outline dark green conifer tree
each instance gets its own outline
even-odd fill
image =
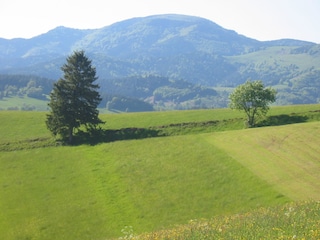
[[[77,129],[83,124],[87,130],[95,128],[99,124],[104,122],[98,118],[99,111],[96,109],[101,100],[98,90],[100,86],[94,83],[97,79],[96,74],[96,69],[91,65],[91,61],[85,55],[83,51],[76,51],[67,58],[67,62],[61,68],[64,74],[54,85],[50,97],[50,101],[48,105],[51,110],[47,117],[46,124],[48,129],[55,135],[60,134],[64,139],[68,139],[69,143],[71,143],[73,138],[74,132]]]

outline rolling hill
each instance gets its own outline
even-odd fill
[[[0,239],[104,239],[122,236],[121,230],[131,225],[136,234],[169,228],[178,224],[183,224],[192,219],[210,218],[216,216],[228,216],[244,212],[257,211],[262,207],[281,206],[286,203],[298,200],[319,199],[319,173],[319,121],[264,128],[232,130],[233,125],[229,126],[228,131],[208,128],[206,133],[193,132],[185,135],[110,142],[92,145],[35,147],[34,142],[51,136],[45,128],[45,112],[15,112],[5,111],[0,116],[1,123],[0,130],[5,135],[0,141],[2,147],[14,144],[27,144],[27,148],[11,150],[2,148],[0,158],[0,171],[4,173],[0,175],[0,205],[2,209],[0,216]],[[108,121],[106,128],[115,129],[133,127],[150,127],[213,120],[228,124],[228,120],[242,121],[240,113],[225,109],[211,110],[117,114],[105,114],[100,117]],[[293,113],[297,116],[316,116],[319,120],[319,105],[271,108],[271,116]],[[301,221],[307,222],[306,215]]]
[[[170,14],[128,19],[99,29],[83,30],[58,27],[44,34],[28,39],[0,39],[0,74],[13,74],[34,75],[56,80],[61,76],[60,68],[63,64],[67,56],[75,50],[84,49],[97,69],[100,84],[105,94],[109,94],[108,86],[111,92],[115,93],[113,85],[109,83],[116,80],[121,86],[129,77],[141,78],[148,76],[159,76],[173,81],[182,80],[193,85],[214,88],[219,91],[223,87],[234,87],[250,78],[263,80],[266,85],[274,86],[279,92],[277,104],[317,103],[319,99],[320,55],[320,46],[314,43],[290,39],[286,39],[270,41],[258,41],[239,34],[232,30],[228,30],[206,19],[190,16]],[[220,94],[219,98],[225,100],[220,103],[211,99],[209,104],[203,101],[205,106],[226,107],[226,95]],[[147,96],[137,96],[142,101],[154,97],[153,91]],[[179,98],[172,98],[176,104],[182,103],[180,107],[187,108]],[[124,92],[119,91],[115,94],[132,98]],[[201,100],[202,94],[197,99],[191,96],[189,100]]]

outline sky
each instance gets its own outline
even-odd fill
[[[320,0],[111,0],[1,0],[0,5],[0,38],[12,39],[13,38],[30,38],[47,32],[59,26],[63,26],[80,29],[94,29],[104,27],[120,21],[136,17],[142,17],[160,14],[181,14],[202,17],[210,20],[227,29],[233,30],[242,35],[262,41],[289,38],[320,43]]]

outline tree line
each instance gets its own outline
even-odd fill
[[[8,75],[0,74],[0,100],[6,97],[18,96],[22,97],[26,96],[43,100],[47,99],[46,97],[52,89],[53,84],[54,80],[49,79],[41,77],[28,75]]]

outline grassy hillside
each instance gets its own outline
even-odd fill
[[[148,232],[172,227],[176,224],[183,224],[191,220],[247,212],[260,207],[277,206],[303,197],[318,198],[319,149],[319,122],[314,122],[276,127],[231,131],[235,125],[229,125],[224,129],[229,131],[208,133],[112,142],[91,146],[87,145],[38,148],[0,152],[0,183],[1,192],[0,199],[0,239],[104,239],[123,235],[121,230],[130,225],[136,233]],[[148,127],[189,122],[202,122],[212,120],[225,121],[229,119],[240,119],[236,129],[243,128],[242,114],[228,109],[211,110],[122,114],[106,114],[101,117],[108,122],[104,128],[117,129],[128,127]],[[27,139],[51,138],[44,125],[45,112],[0,112],[0,120],[1,144],[19,144]],[[292,113],[309,114],[318,109],[320,105],[307,105],[290,107],[272,108],[271,115],[287,114]]]
[[[238,75],[235,74],[236,78],[232,80],[239,84],[248,79],[260,79],[268,86],[274,87],[277,91],[277,97],[276,104],[279,105],[304,104],[311,103],[318,103],[319,89],[319,80],[320,69],[317,58],[319,57],[319,46],[315,45],[296,48],[291,46],[277,46],[264,48],[263,50],[235,56],[227,57],[230,62],[238,66],[237,71]]]
[[[229,109],[208,109],[206,110],[170,111],[162,112],[148,112],[134,113],[112,114],[101,114],[100,118],[107,123],[102,125],[103,129],[118,129],[131,127],[140,128],[148,128],[156,126],[161,126],[173,124],[196,122],[221,121],[222,122],[229,120],[234,122],[223,129],[227,130],[242,129],[245,121],[243,112],[237,111],[233,111]],[[46,116],[46,112],[34,112],[4,111],[0,111],[0,119],[1,123],[0,128],[1,135],[0,144],[6,144],[12,142],[44,138],[50,138],[50,133],[46,128],[45,124]],[[304,116],[306,117],[304,121],[320,120],[319,117],[320,104],[311,104],[309,105],[297,105],[272,107],[267,116],[277,116],[281,115],[296,116]],[[215,130],[211,128],[208,132]]]
[[[296,124],[288,126],[270,127],[255,129],[249,129],[241,131],[241,134],[235,131],[226,133],[218,133],[208,138],[209,142],[225,151],[233,158],[249,169],[260,178],[265,180],[283,194],[295,200],[299,200],[320,199],[320,184],[319,180],[320,164],[320,149],[319,147],[320,139],[319,135],[320,131],[320,122],[314,122],[306,124]]]
[[[0,100],[0,110],[16,110],[31,111],[35,110],[40,111],[46,111],[48,108],[47,103],[48,105],[48,101],[42,100],[37,99],[25,96],[23,97],[14,96],[12,97],[7,97]]]
[[[263,70],[263,67],[270,67],[273,71],[272,67],[277,66],[286,67],[296,65],[303,71],[308,69],[313,66],[317,66],[318,64],[315,56],[304,52],[293,54],[292,52],[298,47],[284,46],[276,46],[272,47],[268,47],[263,50],[242,55],[227,57],[231,62],[244,64],[247,66],[254,64],[257,69],[255,70]]]
[[[102,126],[105,135],[103,138],[91,139],[91,143],[103,142],[107,142],[124,139],[133,139],[144,138],[148,136],[166,136],[192,134],[230,130],[243,129],[245,125],[244,113],[237,111],[233,111],[229,109],[212,109],[208,110],[199,110],[160,112],[156,112],[115,114],[101,114],[101,118],[107,123]],[[29,112],[7,111],[0,111],[0,116],[1,124],[0,129],[3,136],[0,140],[0,151],[8,151],[53,146],[57,145],[45,126],[46,112]],[[281,107],[272,107],[267,118],[260,121],[260,126],[271,126],[303,122],[316,121],[320,121],[319,105],[296,105]],[[139,127],[138,133],[134,130]],[[89,143],[86,139],[84,143]]]
[[[222,151],[208,143],[204,136],[184,136],[128,141],[123,141],[89,147],[87,146],[50,148],[1,153],[0,162],[1,172],[6,172],[0,178],[2,190],[0,201],[2,208],[0,223],[3,227],[0,233],[2,239],[28,238],[41,239],[52,237],[56,239],[98,239],[105,237],[113,237],[121,234],[121,229],[128,225],[132,226],[138,232],[149,231],[169,226],[178,223],[184,223],[191,219],[244,211],[261,206],[277,205],[291,200],[261,180]]]

